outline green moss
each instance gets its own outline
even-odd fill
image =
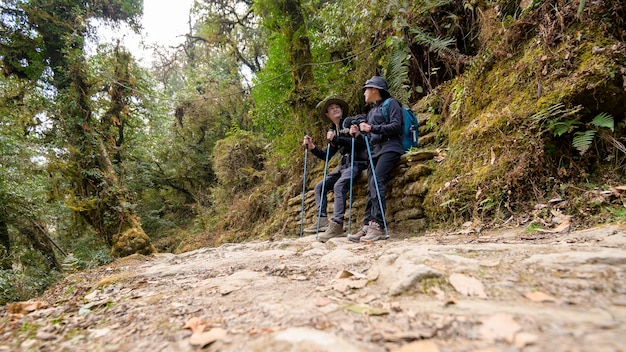
[[[446,158],[428,179],[430,190],[423,201],[427,218],[443,224],[458,223],[477,217],[494,218],[503,217],[516,207],[523,209],[548,196],[553,186],[548,180],[557,177],[558,165],[550,163],[566,156],[569,150],[563,148],[562,142],[542,134],[541,126],[532,116],[541,110],[559,103],[569,106],[588,103],[586,96],[599,95],[598,91],[609,85],[617,70],[615,60],[597,48],[608,47],[611,42],[600,28],[574,26],[563,33],[563,40],[554,47],[548,47],[535,38],[530,38],[518,53],[496,62],[488,70],[487,59],[481,69],[477,63],[466,74],[439,88],[437,93],[438,99],[428,97],[428,101],[445,101],[438,123],[432,128],[450,143]],[[569,158],[559,163],[573,167]]]

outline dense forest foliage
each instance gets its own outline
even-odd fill
[[[301,139],[306,132],[321,141],[326,126],[318,117],[317,104],[329,95],[341,95],[350,105],[349,115],[367,112],[360,86],[373,74],[386,76],[393,96],[429,118],[422,125],[423,144],[440,149],[445,158],[428,181],[430,191],[424,205],[433,228],[477,221],[489,224],[505,223],[514,215],[540,218],[545,210],[532,207],[552,199],[568,199],[560,211],[584,216],[581,224],[620,220],[626,216],[623,200],[625,150],[624,143],[626,92],[626,4],[620,0],[554,0],[514,1],[418,0],[414,1],[196,0],[192,11],[195,21],[179,48],[155,48],[153,67],[144,67],[120,44],[99,44],[94,53],[88,53],[86,43],[98,43],[97,30],[102,25],[139,31],[143,5],[141,0],[6,0],[1,5],[0,74],[0,303],[32,297],[67,272],[100,265],[122,255],[179,252],[231,241],[293,235],[281,232],[287,200],[300,193],[303,162]]]

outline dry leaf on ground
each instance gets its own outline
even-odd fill
[[[556,302],[556,298],[553,297],[542,292],[528,292],[524,294],[524,296],[532,301],[537,302]]]
[[[193,333],[191,337],[189,342],[191,345],[203,347],[215,341],[222,339],[227,336],[226,330],[219,328],[214,328],[206,332],[197,333]]]
[[[8,311],[12,314],[27,314],[32,312],[38,309],[45,308],[48,306],[48,302],[38,301],[28,301],[26,302],[21,302],[11,303],[7,304]]]
[[[461,274],[454,274],[450,275],[449,279],[452,286],[460,293],[466,296],[476,296],[480,298],[487,298],[482,282],[474,278]]]
[[[196,317],[192,317],[187,321],[183,327],[183,329],[190,329],[194,334],[197,333],[201,333],[206,329],[207,325],[202,318]]]
[[[484,320],[482,325],[479,330],[481,337],[486,340],[494,341],[503,340],[512,343],[514,340],[515,334],[521,330],[521,327],[510,315],[501,313],[493,315]]]

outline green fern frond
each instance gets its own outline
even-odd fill
[[[419,28],[410,28],[410,33],[414,35],[414,42],[428,47],[431,50],[435,52],[439,52],[449,48],[449,47],[455,43],[455,38],[446,38],[436,37],[424,31]]]
[[[410,92],[410,87],[406,84],[409,80],[409,49],[405,42],[399,38],[395,37],[395,39],[388,41],[391,51],[389,55],[389,59],[387,65],[385,75],[390,91],[395,98],[402,102],[407,102]]]
[[[581,125],[581,122],[574,120],[567,120],[563,121],[557,121],[550,125],[545,129],[550,130],[551,130],[554,136],[559,137],[563,135],[564,134],[572,132],[576,127],[576,126]]]
[[[559,103],[554,105],[547,108],[543,109],[531,116],[532,119],[535,119],[541,121],[553,116],[561,114],[564,110],[564,105],[561,103]]]
[[[572,146],[577,149],[580,153],[582,155],[589,149],[592,143],[594,138],[597,131],[595,130],[588,130],[584,132],[576,132],[572,142]]]
[[[594,125],[601,128],[604,127],[610,129],[613,133],[614,129],[614,118],[609,114],[603,112],[599,114],[590,122]]]
[[[448,5],[453,1],[451,0],[427,0],[422,2],[418,8],[419,13],[421,14],[425,14],[431,12],[431,10]]]

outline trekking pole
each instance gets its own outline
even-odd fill
[[[322,208],[322,204],[326,206],[322,200],[326,198],[325,193],[325,187],[327,172],[328,163],[330,151],[331,143],[330,145],[330,141],[327,146],[326,153],[324,171],[323,177],[322,186],[320,197],[320,202],[318,212],[317,224],[316,233],[316,240],[318,240],[318,236],[320,225],[320,221]]]
[[[352,210],[353,186],[354,158],[355,138],[356,137],[352,136],[351,141],[351,148],[350,169],[350,187],[349,208],[348,230],[348,236],[351,232],[351,222]]]
[[[305,211],[305,200],[306,184],[307,164],[308,154],[309,148],[308,150],[308,145],[305,145],[304,148],[305,149],[304,156],[304,169],[303,176],[302,197],[302,204],[300,230],[300,238],[302,238],[303,234],[304,215]]]
[[[386,235],[385,239],[389,238],[388,230],[381,198],[376,176],[374,163],[372,158],[371,151],[368,139],[369,139],[367,135],[364,136],[370,164],[371,168],[376,191],[379,205],[380,208],[385,230],[385,235]]]

